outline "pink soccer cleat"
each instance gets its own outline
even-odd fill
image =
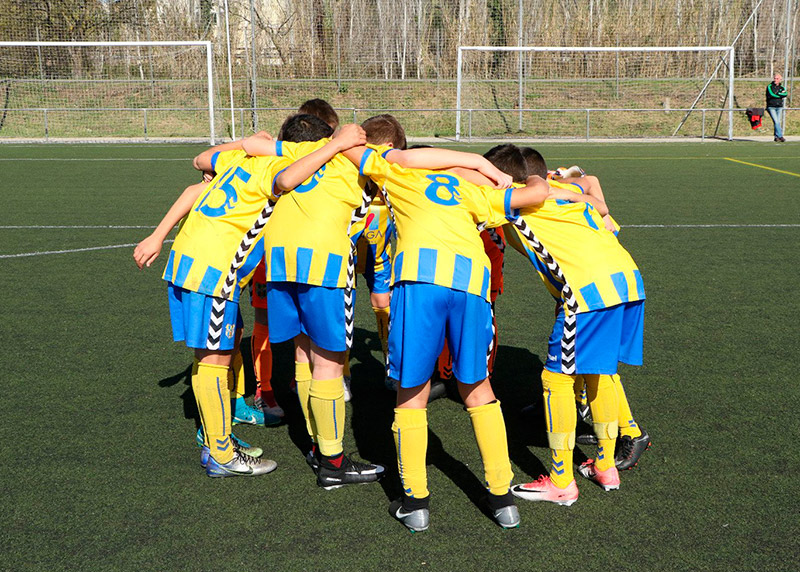
[[[570,506],[578,499],[579,493],[577,485],[574,478],[566,488],[560,488],[555,486],[551,481],[549,475],[543,475],[532,482],[514,486],[510,489],[513,495],[526,500],[535,501],[547,501],[566,506]]]
[[[606,491],[617,490],[620,486],[620,480],[617,468],[613,466],[603,471],[599,471],[595,465],[594,459],[590,459],[579,465],[578,472],[584,477],[593,481],[602,487]]]

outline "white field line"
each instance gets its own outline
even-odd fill
[[[662,224],[629,224],[620,226],[624,228],[665,229],[696,228],[708,229],[721,228],[799,228],[800,224]],[[51,251],[41,251],[13,254],[0,254],[0,259],[16,258],[47,255],[114,249],[119,248],[134,247],[139,243],[128,243],[124,244]],[[123,227],[106,226],[88,227],[77,226],[73,227],[65,226],[54,227],[38,226],[24,226],[4,227],[0,226],[0,229],[17,228],[31,229],[52,228],[154,228],[137,226]],[[174,240],[166,240],[165,243],[170,243]]]
[[[0,229],[153,229],[157,227],[148,225],[0,225]]]
[[[795,228],[800,227],[800,224],[628,224],[620,226],[623,228],[662,228],[666,229],[677,228]]]
[[[103,246],[51,251],[41,251],[25,253],[0,255],[0,259],[16,258],[37,256],[81,252],[113,249],[130,247],[134,247],[139,243],[131,243],[127,244],[111,245]],[[170,243],[174,240],[168,240],[164,243]]]
[[[181,161],[185,162],[190,161],[194,158],[52,158],[48,157],[34,158],[29,157],[25,158],[11,158],[5,157],[0,159],[0,161],[54,161],[92,161],[96,162],[133,161]]]

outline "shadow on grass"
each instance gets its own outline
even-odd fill
[[[380,341],[374,332],[356,327],[354,334],[354,346],[350,358],[352,378],[352,400],[348,405],[351,415],[351,435],[345,435],[344,447],[347,453],[357,450],[358,456],[370,462],[382,464],[387,467],[387,476],[380,482],[388,499],[397,498],[403,490],[396,468],[396,453],[391,427],[393,421],[396,393],[385,387],[385,365],[376,357],[381,355]],[[510,460],[525,473],[516,477],[515,482],[524,482],[528,477],[546,473],[547,468],[529,447],[548,448],[544,424],[540,375],[543,365],[539,357],[526,349],[501,345],[492,379],[493,389],[502,406],[507,431]],[[272,345],[273,359],[272,385],[277,400],[286,413],[285,420],[290,438],[303,457],[311,448],[304,417],[295,393],[289,388],[294,375],[294,347],[291,341]],[[470,469],[445,451],[437,435],[430,429],[427,463],[443,471],[478,507],[486,492],[480,478]],[[159,381],[159,386],[166,388],[183,383],[185,390],[181,395],[184,417],[193,420],[199,428],[199,416],[191,385],[191,363],[184,370]],[[245,365],[245,384],[247,395],[255,393],[256,382],[251,365],[252,361],[250,337],[242,339],[242,352]],[[455,384],[449,381],[447,398],[461,404]]]

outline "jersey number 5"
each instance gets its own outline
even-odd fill
[[[195,210],[200,212],[206,216],[212,218],[224,216],[233,206],[238,200],[237,192],[232,183],[234,177],[240,179],[243,183],[247,183],[251,175],[240,167],[230,167],[223,175],[213,187],[209,190]],[[216,207],[209,206],[206,202],[211,195],[215,190],[222,190],[224,194],[224,199],[221,205]]]

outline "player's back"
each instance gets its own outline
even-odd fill
[[[505,191],[477,186],[450,172],[403,168],[387,161],[379,154],[388,152],[390,148],[378,148],[378,152],[370,149],[362,161],[362,173],[368,175],[383,188],[396,225],[397,241],[393,273],[393,283],[405,280],[437,284],[457,290],[465,291],[488,298],[490,279],[490,264],[477,226],[499,226],[505,222],[503,207]]]
[[[217,174],[197,200],[183,222],[172,248],[162,278],[182,288],[218,297],[224,280],[244,239],[248,245],[245,261],[237,271],[237,286],[231,298],[237,300],[241,286],[246,284],[263,253],[263,240],[245,236],[253,227],[272,194],[273,178],[290,163],[279,157],[253,157],[240,150],[216,152],[211,161]]]
[[[604,222],[597,210],[589,203],[549,199],[539,206],[521,210],[520,214],[536,236],[558,265],[577,298],[580,312],[600,309],[645,298],[642,277],[633,259],[614,234],[605,229]],[[515,226],[513,233],[506,232],[507,237],[518,248],[522,245],[545,284],[554,296],[559,297],[563,285],[543,260],[532,250]],[[580,187],[549,181],[550,186],[581,192]]]
[[[362,203],[362,187],[359,183],[358,171],[352,163],[340,155],[336,155],[309,179],[282,198],[276,206],[270,224],[270,231],[265,238],[267,280],[274,282],[284,281],[304,283],[329,287],[344,287],[346,279],[344,267],[350,251],[350,240],[347,232],[353,211]],[[278,151],[285,158],[293,161],[325,145],[330,139],[325,139],[311,143],[297,143],[279,142]]]

